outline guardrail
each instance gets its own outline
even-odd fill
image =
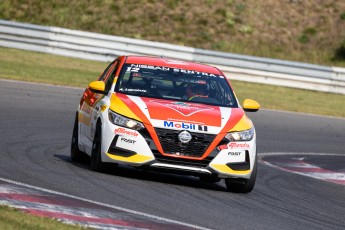
[[[48,53],[73,57],[87,59],[110,62],[117,56],[122,55],[153,55],[205,63],[215,66],[222,70],[228,78],[236,80],[268,84],[313,90],[336,93],[345,94],[345,68],[330,67],[303,63],[256,57],[199,49],[195,48],[129,38],[73,30],[55,27],[49,27],[3,20],[0,20],[0,46]]]

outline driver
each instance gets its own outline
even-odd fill
[[[188,98],[188,100],[192,100],[192,99],[197,97],[208,98],[208,94],[207,85],[205,84],[188,84],[186,88],[186,94]]]

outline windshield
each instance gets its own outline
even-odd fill
[[[200,103],[214,105],[225,107],[238,107],[235,97],[224,76],[201,72],[189,70],[166,67],[135,64],[126,64],[123,67],[119,78],[116,85],[115,91],[129,95],[163,99]]]

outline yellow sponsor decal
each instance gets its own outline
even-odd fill
[[[101,107],[101,112],[104,112],[107,107],[106,103],[105,105],[104,103]]]
[[[90,126],[91,122],[91,118],[90,115],[92,111],[92,108],[86,103],[84,101],[81,107],[81,111],[78,114],[78,120],[79,122],[84,124],[88,126]]]
[[[114,94],[111,96],[110,109],[113,111],[127,117],[132,118],[138,121],[141,121],[141,119],[131,111],[129,107],[123,102],[115,95]]]
[[[138,154],[136,154],[132,156],[128,157],[124,157],[111,154],[107,153],[107,154],[111,159],[119,161],[134,163],[142,163],[155,159],[152,157],[146,156]]]
[[[253,126],[251,121],[250,121],[246,115],[243,115],[243,116],[239,122],[230,130],[227,132],[230,132],[241,131],[250,129]]]
[[[78,116],[78,121],[81,123],[86,124],[84,125],[90,126],[91,120],[91,118],[90,117],[85,115],[81,113],[79,113]]]
[[[250,171],[250,170],[239,171],[233,170],[226,165],[214,164],[209,165],[216,170],[223,173],[232,174],[241,175],[245,175],[251,172]]]

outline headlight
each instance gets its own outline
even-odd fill
[[[252,140],[252,139],[254,135],[254,128],[251,128],[251,129],[239,132],[235,132],[229,133],[224,137],[230,141],[248,141]]]
[[[124,127],[129,128],[135,130],[140,130],[144,128],[144,125],[140,122],[130,119],[113,112],[110,110],[109,109],[108,115],[109,119],[113,124]]]

